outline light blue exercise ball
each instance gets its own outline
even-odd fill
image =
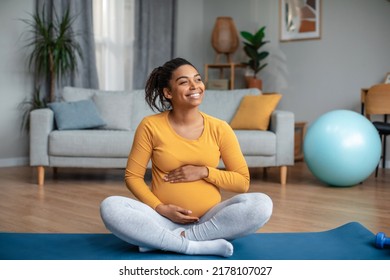
[[[347,110],[335,110],[324,114],[314,121],[308,128],[304,140],[303,150],[305,161],[309,169],[316,178],[332,186],[345,187],[355,185],[363,181],[372,174],[379,162],[381,155],[381,140],[376,129],[370,121],[362,115],[353,111]]]

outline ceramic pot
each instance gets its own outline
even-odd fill
[[[252,76],[247,76],[246,78],[247,88],[257,88],[261,90],[262,90],[262,80],[260,79],[255,78]]]

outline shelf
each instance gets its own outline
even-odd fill
[[[235,79],[235,72],[236,68],[245,68],[246,66],[245,64],[235,63],[220,63],[216,64],[205,64],[205,71],[204,69],[205,77],[205,81],[206,85],[209,79],[209,69],[219,69],[220,73],[219,78],[222,79],[224,75],[224,69],[229,69],[230,71],[230,89],[234,89],[235,87],[235,83],[234,85]]]

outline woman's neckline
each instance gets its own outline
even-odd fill
[[[172,133],[177,137],[186,141],[194,142],[201,140],[203,137],[206,129],[206,125],[207,125],[206,119],[203,113],[199,111],[199,113],[201,116],[203,120],[203,127],[202,131],[199,136],[200,137],[194,138],[189,138],[182,135],[175,130],[169,118],[170,111],[165,111],[165,119]]]

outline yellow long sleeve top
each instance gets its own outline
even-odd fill
[[[194,141],[182,137],[175,132],[168,121],[168,111],[161,113],[144,118],[139,125],[135,134],[132,148],[129,155],[125,175],[126,186],[139,200],[153,208],[160,204],[173,204],[192,211],[192,215],[200,217],[212,207],[221,201],[220,188],[226,190],[234,192],[246,192],[249,187],[250,177],[248,167],[242,153],[236,137],[230,126],[225,122],[201,112],[204,120],[204,129],[200,137]],[[206,166],[209,172],[208,177],[194,182],[172,183],[164,181],[164,176],[173,170],[184,165],[193,165]],[[150,158],[152,162],[152,173],[151,188],[147,185],[144,178],[147,166]],[[220,159],[224,162],[225,170],[217,169]]]

